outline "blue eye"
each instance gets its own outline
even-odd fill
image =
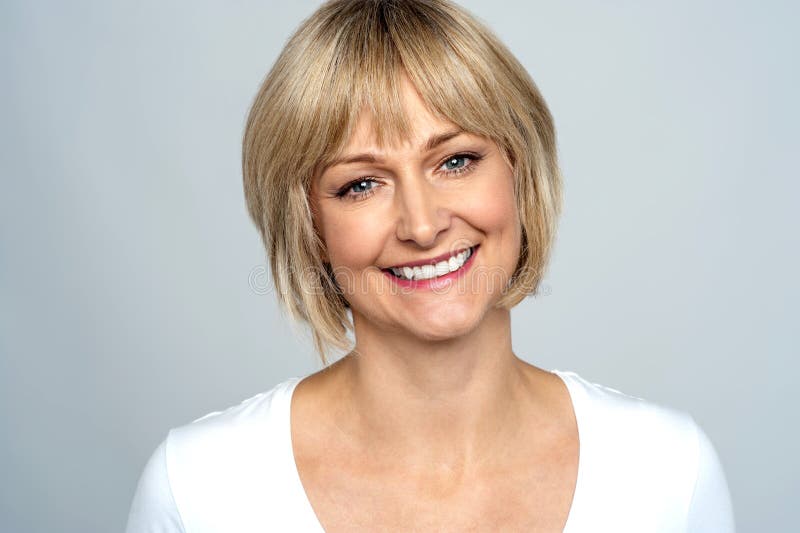
[[[482,155],[471,153],[459,153],[451,156],[439,166],[445,174],[456,176],[473,171],[481,160],[484,159]]]
[[[446,170],[456,170],[459,168],[463,168],[463,165],[459,165],[457,162],[462,161],[466,162],[466,159],[470,159],[470,157],[465,155],[460,155],[449,158],[443,165],[443,166],[447,167]]]
[[[350,191],[358,193],[362,193],[367,191],[371,189],[373,182],[370,180],[363,180],[356,183],[351,184],[349,188]]]
[[[337,196],[341,198],[354,198],[364,197],[374,192],[375,179],[369,178],[363,178],[352,182],[351,182],[338,191]]]

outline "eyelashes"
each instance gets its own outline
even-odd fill
[[[342,187],[336,194],[337,198],[347,201],[359,201],[365,199],[374,194],[375,189],[380,181],[373,177],[364,177],[353,180]],[[464,160],[465,162],[463,166],[452,167],[443,169],[442,172],[447,176],[460,176],[472,172],[483,158],[483,156],[472,153],[460,153],[449,156],[438,166],[439,170],[448,165],[457,165],[459,161]],[[469,161],[468,165],[465,161]]]
[[[369,196],[374,193],[373,188],[377,182],[374,178],[368,177],[359,179],[349,183],[337,192],[336,197],[343,199],[358,199]],[[369,188],[351,194],[351,192],[354,188],[361,187],[366,187],[369,186]]]

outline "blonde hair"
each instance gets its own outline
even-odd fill
[[[407,138],[410,130],[401,106],[400,76],[406,74],[433,115],[497,143],[514,170],[515,192],[523,232],[519,262],[497,307],[509,309],[538,288],[548,263],[562,201],[562,180],[557,161],[556,136],[553,121],[544,99],[523,66],[486,26],[462,8],[445,0],[336,0],[325,3],[300,24],[269,71],[250,109],[243,140],[243,174],[246,205],[267,249],[272,276],[279,299],[293,321],[303,320],[310,326],[316,350],[325,366],[328,348],[351,349],[346,333],[354,328],[347,314],[348,304],[332,277],[331,266],[323,261],[325,245],[315,228],[308,195],[313,175],[342,151],[362,110],[368,110],[374,119],[374,131],[379,145]]]

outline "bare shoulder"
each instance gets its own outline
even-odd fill
[[[541,368],[521,360],[523,372],[536,408],[540,413],[536,424],[532,425],[539,431],[544,427],[550,427],[561,434],[563,438],[577,440],[577,426],[576,411],[571,393],[565,381],[555,373]]]
[[[340,360],[321,370],[304,378],[296,385],[290,401],[290,428],[294,454],[297,463],[304,466],[306,472],[315,473],[323,460],[330,465],[335,459],[336,449],[347,442],[336,426],[337,414],[342,408],[334,399],[342,395],[338,392],[344,385],[340,376],[345,360]]]

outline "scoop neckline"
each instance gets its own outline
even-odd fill
[[[575,520],[582,498],[586,466],[585,462],[586,430],[583,414],[583,399],[580,395],[581,391],[575,381],[578,377],[575,372],[555,369],[548,371],[559,377],[566,386],[572,406],[577,428],[579,443],[577,476],[569,511],[562,533],[569,533]],[[323,533],[325,531],[312,505],[300,478],[299,471],[294,453],[291,429],[291,403],[295,389],[300,382],[312,374],[291,378],[285,382],[282,396],[283,404],[281,408],[284,452],[288,455],[289,474],[293,490],[301,501],[308,520],[314,523],[314,527]]]

